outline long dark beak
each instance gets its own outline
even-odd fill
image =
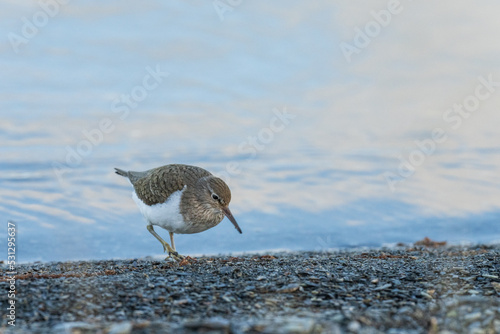
[[[229,208],[227,207],[225,207],[222,209],[225,215],[232,223],[241,235],[242,231],[238,225]]]

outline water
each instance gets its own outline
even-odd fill
[[[193,0],[180,2],[73,1],[53,7],[46,23],[39,3],[19,0],[0,3],[1,61],[0,98],[0,215],[6,226],[0,230],[4,250],[8,219],[17,222],[17,252],[18,262],[139,257],[160,254],[163,248],[147,231],[143,220],[131,197],[132,187],[112,169],[145,170],[171,162],[198,165],[226,178],[234,196],[230,206],[244,233],[240,236],[227,219],[215,228],[200,234],[176,236],[176,247],[182,254],[206,254],[280,249],[309,250],[415,242],[425,236],[454,243],[500,241],[500,179],[499,82],[498,3],[491,1],[470,8],[455,4],[401,2],[401,7],[378,29],[374,14],[387,9],[387,2],[278,2],[244,1],[219,15],[211,2]],[[373,30],[367,46],[355,35],[371,25]],[[358,50],[351,54],[342,52],[343,41]],[[37,23],[37,33],[30,32],[26,22]],[[465,105],[461,110],[453,109],[455,104]],[[167,231],[158,231],[167,239]]]

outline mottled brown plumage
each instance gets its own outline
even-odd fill
[[[137,202],[142,213],[148,221],[148,229],[163,245],[170,253],[175,253],[175,245],[172,245],[173,249],[155,233],[152,225],[157,225],[169,230],[172,244],[173,244],[173,233],[197,233],[213,227],[220,223],[226,215],[240,233],[242,232],[228,207],[231,200],[231,193],[229,188],[223,180],[214,176],[209,172],[199,167],[179,164],[172,164],[142,172],[126,171],[116,168],[116,173],[129,179],[133,186],[137,197],[142,202]],[[157,211],[151,213],[150,208],[166,210],[158,205],[166,205],[175,196],[181,196],[178,206],[174,211],[162,211],[173,217],[170,221],[168,216],[164,219],[158,218]],[[179,213],[183,219],[178,218]]]
[[[145,204],[152,205],[160,203],[164,203],[169,196],[176,191],[182,190],[184,186],[193,187],[200,178],[212,175],[211,173],[201,168],[194,166],[178,164],[172,164],[152,169],[144,172],[136,172],[130,171],[125,173],[133,185],[137,195]]]

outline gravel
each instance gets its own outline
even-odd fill
[[[264,255],[200,257],[181,263],[151,259],[38,263],[17,266],[16,327],[9,326],[6,313],[2,312],[0,332],[5,333],[214,333],[452,333],[500,333],[500,245],[464,247],[432,247],[420,246],[372,250],[348,250],[333,252],[276,253]],[[7,292],[0,295],[1,310],[8,308]],[[8,291],[9,285],[5,275],[0,280],[2,291]]]

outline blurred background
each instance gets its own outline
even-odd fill
[[[374,247],[413,242],[424,237],[456,243],[491,243],[500,241],[500,130],[500,45],[498,41],[500,2],[491,0],[472,4],[467,1],[305,1],[193,0],[178,1],[8,0],[0,1],[0,214],[5,228],[0,228],[1,248],[6,250],[7,219],[17,222],[17,262],[88,259],[126,258],[161,255],[163,247],[147,232],[144,221],[131,198],[132,186],[113,172],[113,167],[141,171],[173,162],[200,166],[226,179],[233,193],[230,207],[244,233],[240,236],[227,219],[215,228],[199,234],[176,236],[179,253],[192,255],[277,250],[322,250],[347,247]],[[168,232],[156,229],[166,239]]]

